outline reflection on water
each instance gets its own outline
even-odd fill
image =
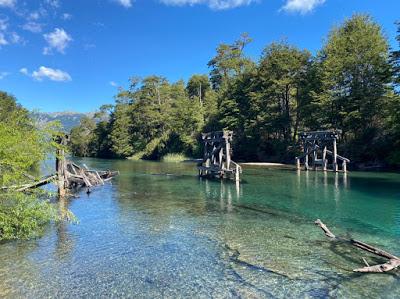
[[[330,296],[349,298],[381,297],[396,298],[400,292],[398,275],[360,275],[352,273],[352,269],[361,266],[363,256],[372,264],[380,261],[345,245],[329,242],[320,230],[313,226],[314,219],[320,218],[339,234],[350,234],[369,243],[376,244],[396,254],[400,254],[399,242],[400,238],[399,175],[355,173],[345,174],[245,168],[242,185],[227,181],[214,181],[197,178],[194,164],[85,160],[88,167],[120,170],[121,174],[113,183],[97,189],[89,196],[83,193],[80,197],[59,203],[61,207],[69,207],[79,219],[79,224],[62,223],[51,226],[42,238],[27,242],[8,242],[0,245],[0,297],[133,297],[196,297],[317,298]]]

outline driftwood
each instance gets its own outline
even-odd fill
[[[82,167],[70,161],[66,160],[65,159],[64,168],[62,172],[65,177],[64,182],[66,183],[65,188],[67,189],[78,188],[87,187],[89,193],[91,188],[98,185],[104,185],[105,182],[111,180],[115,176],[120,173],[116,171],[99,171],[87,169],[87,166]]]
[[[90,188],[99,185],[104,185],[105,182],[110,180],[120,172],[116,171],[101,171],[89,170],[84,164],[83,167],[65,159],[65,148],[69,140],[69,135],[57,136],[53,140],[60,145],[56,150],[55,163],[56,172],[53,174],[36,181],[34,177],[28,174],[22,174],[33,182],[15,186],[6,186],[0,187],[0,191],[7,191],[11,190],[21,192],[40,187],[54,181],[58,188],[59,197],[61,198],[67,195],[71,189],[76,188],[86,187],[89,194],[90,192]]]
[[[388,259],[388,262],[378,265],[370,266],[364,257],[363,260],[366,265],[366,267],[356,269],[352,270],[355,272],[368,273],[381,273],[390,271],[395,269],[400,266],[400,259],[396,256],[378,248],[372,246],[361,241],[353,239],[348,239],[340,237],[335,236],[323,222],[319,218],[314,223],[322,229],[327,237],[333,240],[336,240],[346,242],[360,249],[368,252]]]
[[[0,190],[5,191],[9,191],[11,190],[19,192],[24,192],[43,186],[52,182],[56,183],[59,190],[59,195],[62,197],[66,195],[69,189],[87,187],[88,189],[98,185],[104,185],[104,183],[110,180],[120,172],[115,171],[96,171],[83,168],[72,162],[64,159],[64,160],[58,162],[57,165],[58,172],[33,182],[20,185],[1,187]],[[60,187],[62,190],[60,193]]]
[[[19,192],[23,192],[28,190],[40,187],[49,183],[55,180],[57,177],[54,173],[53,175],[47,176],[37,181],[35,181],[31,183],[27,183],[22,185],[18,185],[3,187],[1,187],[1,190],[6,191],[11,190]],[[36,179],[32,176],[29,178],[34,179]]]

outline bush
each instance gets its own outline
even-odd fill
[[[36,237],[42,233],[46,224],[53,220],[58,220],[59,217],[56,208],[49,202],[38,198],[37,194],[33,195],[28,195],[15,192],[8,193],[0,194],[0,240],[25,239]]]
[[[191,159],[189,158],[183,154],[179,153],[171,153],[166,155],[162,158],[163,163],[164,162],[182,162],[186,160],[187,160]]]

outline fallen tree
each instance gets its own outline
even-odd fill
[[[360,241],[353,239],[347,239],[342,237],[338,237],[332,233],[326,225],[319,219],[315,220],[315,225],[319,226],[324,232],[327,237],[332,240],[345,242],[350,244],[360,249],[376,255],[385,258],[389,260],[386,263],[370,266],[364,257],[362,258],[366,266],[361,268],[354,269],[353,272],[368,273],[381,273],[390,271],[395,269],[400,266],[400,258],[392,254],[380,249]]]

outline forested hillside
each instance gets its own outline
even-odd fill
[[[266,46],[259,60],[255,62],[246,55],[246,47],[252,39],[244,33],[235,43],[219,45],[215,55],[209,62],[210,73],[206,75],[193,75],[186,84],[182,81],[172,83],[160,76],[151,76],[143,79],[131,78],[130,88],[119,92],[114,106],[103,106],[93,118],[83,117],[80,126],[71,130],[73,154],[81,156],[159,159],[168,153],[180,153],[197,157],[201,155],[198,140],[201,132],[225,129],[232,129],[235,135],[234,154],[236,160],[292,162],[299,149],[297,135],[302,130],[341,129],[340,153],[359,164],[367,161],[383,165],[400,165],[400,100],[395,88],[400,82],[400,51],[391,51],[388,41],[379,24],[366,15],[355,15],[340,26],[332,28],[322,48],[315,56],[306,50],[281,41]]]

